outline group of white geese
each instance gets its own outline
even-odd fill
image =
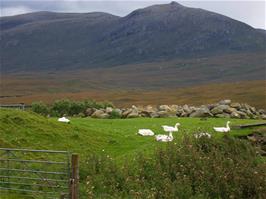
[[[169,142],[173,141],[174,137],[173,136],[173,132],[178,132],[179,129],[178,128],[180,125],[180,123],[176,123],[174,127],[172,126],[163,125],[162,127],[165,132],[168,132],[168,135],[162,134],[155,135],[155,134],[152,130],[148,129],[140,129],[138,130],[138,134],[142,136],[155,136],[156,141],[163,142]],[[227,121],[226,126],[227,127],[213,127],[213,129],[217,132],[219,132],[226,133],[230,131],[230,126],[229,128],[230,121]],[[197,134],[194,135],[196,139],[204,136],[210,138],[211,138],[211,135],[208,133],[202,133],[204,132]],[[64,117],[58,119],[59,122],[70,123],[70,120]]]
[[[162,127],[165,132],[168,132],[168,135],[162,134],[154,135],[156,134],[151,130],[149,129],[140,129],[138,130],[138,134],[142,136],[153,136],[155,135],[155,140],[159,142],[169,142],[173,141],[174,137],[173,136],[173,132],[178,132],[179,129],[178,128],[180,125],[180,123],[176,123],[174,127],[172,126],[163,125]],[[230,125],[229,127],[230,121],[227,121],[226,126],[227,127],[213,127],[213,129],[217,132],[219,132],[226,133],[230,131]],[[199,138],[204,136],[210,138],[211,138],[211,135],[208,133],[200,133],[198,134],[194,134],[195,138]]]

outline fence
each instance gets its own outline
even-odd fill
[[[9,108],[18,109],[25,110],[27,108],[31,108],[31,105],[25,105],[24,103],[20,103],[18,104],[0,104],[0,108]]]
[[[78,154],[71,154],[66,151],[38,150],[18,149],[4,148],[0,148],[0,191],[1,195],[13,194],[27,196],[27,198],[49,198],[58,199],[56,198],[65,199],[78,199],[79,171],[78,158]]]

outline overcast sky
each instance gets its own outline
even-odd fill
[[[26,13],[40,11],[70,12],[88,12],[99,11],[111,13],[115,15],[124,16],[136,9],[145,7],[151,5],[155,4],[170,3],[171,0],[167,1],[163,0],[155,0],[151,1],[135,0],[128,1],[116,0],[47,0],[33,0],[29,1],[21,0],[0,0],[0,5],[1,11],[0,16],[9,16]],[[193,1],[177,1],[186,6],[192,7],[201,8],[219,13],[228,16],[237,20],[242,21],[256,28],[261,28],[266,29],[266,16],[265,12],[266,8],[266,4],[265,0],[258,1],[252,0],[246,1],[232,0],[220,1],[216,0],[208,1],[195,0]]]

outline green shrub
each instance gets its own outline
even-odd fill
[[[53,103],[51,109],[53,117],[54,116],[60,117],[64,115],[64,114],[69,115],[70,111],[71,105],[72,102],[69,100],[58,100]]]
[[[70,104],[68,115],[72,115],[71,116],[80,114],[81,113],[85,112],[86,109],[85,104],[84,102],[78,102],[72,101]]]
[[[117,111],[116,110],[112,110],[112,112],[110,114],[110,119],[117,119],[121,118],[121,114]]]
[[[84,114],[88,108],[104,109],[107,107],[111,107],[115,108],[113,104],[109,102],[97,102],[93,100],[77,101],[73,101],[66,99],[62,99],[64,100],[58,100],[51,104],[50,107],[42,102],[36,102],[32,103],[32,111],[43,115],[47,115],[50,114],[51,116],[60,117],[64,115],[72,116],[77,115],[86,116],[82,114]],[[118,118],[118,115],[115,113],[113,113],[113,118]]]
[[[226,198],[266,198],[266,172],[265,174],[266,165],[257,161],[257,156],[255,151],[249,143],[231,138],[226,138],[219,140],[205,138],[195,139],[185,137],[181,143],[176,145],[172,143],[163,148],[158,149],[153,156],[139,155],[137,159],[125,162],[121,165],[117,163],[109,157],[101,157],[93,156],[88,159],[88,166],[87,191],[90,198]]]
[[[31,108],[33,112],[44,115],[48,115],[49,111],[49,109],[47,105],[42,102],[33,102],[32,104],[32,108]]]

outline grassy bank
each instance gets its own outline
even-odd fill
[[[141,153],[146,154],[153,154],[154,150],[160,146],[167,146],[167,144],[156,142],[153,137],[141,137],[136,135],[138,129],[143,128],[149,128],[158,133],[164,133],[160,125],[173,125],[177,122],[181,123],[180,131],[174,134],[175,139],[173,143],[180,143],[184,135],[189,135],[199,131],[207,131],[211,133],[214,138],[221,138],[224,134],[216,133],[212,130],[212,126],[224,126],[227,119],[213,119],[201,120],[197,118],[166,118],[156,119],[142,118],[119,120],[121,119],[106,120],[83,118],[71,118],[71,124],[66,124],[57,122],[57,118],[46,118],[34,113],[24,112],[17,110],[10,110],[0,109],[0,147],[24,148],[37,149],[62,150],[67,150],[80,154],[81,162],[81,167],[80,171],[81,179],[81,196],[85,198],[85,184],[86,178],[89,173],[86,162],[89,156],[93,154],[101,156],[108,156],[114,159],[120,164],[126,158],[131,159]],[[234,129],[229,134],[233,136],[238,135],[243,135],[251,132],[251,128],[242,130]],[[235,125],[260,122],[257,120],[239,120],[233,119],[230,124]]]

